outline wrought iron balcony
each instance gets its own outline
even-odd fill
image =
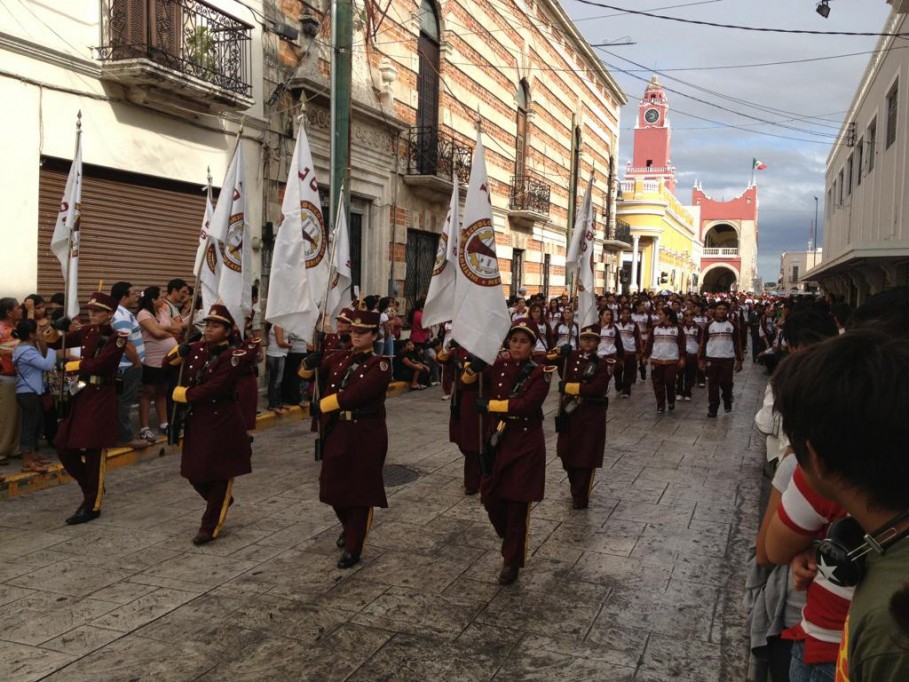
[[[452,175],[456,174],[460,183],[467,183],[469,179],[473,149],[435,126],[411,127],[408,133],[406,183],[418,191],[428,195],[432,198],[442,199],[450,196],[452,188]]]
[[[612,239],[621,242],[628,244],[632,244],[631,229],[630,225],[621,221],[617,221],[616,227]]]
[[[606,238],[603,243],[604,251],[615,252],[623,251],[631,248],[632,244],[631,229],[629,225],[623,221],[617,219],[615,227],[611,230],[607,229]]]
[[[201,0],[102,0],[102,45],[98,50],[104,63],[103,76],[142,89],[159,89],[207,104],[210,109],[245,109],[252,105],[251,51],[253,26],[230,16]]]
[[[551,189],[549,185],[527,174],[512,176],[511,192],[509,208],[511,212],[526,213],[528,218],[538,221],[547,219],[550,211],[550,197]]]

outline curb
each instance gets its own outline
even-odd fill
[[[0,499],[12,498],[68,483],[73,481],[59,462],[49,466],[48,473],[19,472],[6,475],[5,481],[0,482]],[[166,438],[160,437],[146,447],[136,448],[125,446],[105,449],[106,465],[108,470],[130,465],[146,460],[180,453],[180,447],[167,445]],[[269,411],[263,411],[256,419],[256,432],[266,430],[280,425],[309,419],[309,407],[294,406],[289,408],[287,414],[279,416]],[[410,391],[406,382],[391,382],[386,393],[386,398],[393,398]]]

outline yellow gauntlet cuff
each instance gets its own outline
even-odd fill
[[[320,400],[319,407],[320,412],[325,413],[336,411],[340,409],[338,394],[333,394]]]
[[[301,362],[298,372],[298,376],[303,379],[308,380],[312,378],[315,374],[315,370],[310,370],[305,368]]]
[[[188,403],[187,395],[188,387],[182,386],[177,386],[173,391],[172,398],[174,402],[181,403]]]
[[[476,382],[478,378],[479,374],[475,373],[471,373],[470,371],[464,371],[461,376],[462,382],[466,384],[472,384]]]
[[[573,383],[566,383],[564,389],[564,394],[572,396],[578,396],[580,392],[580,383],[575,382]]]
[[[492,413],[507,413],[509,400],[490,400],[488,404],[488,411]]]
[[[81,360],[72,360],[65,363],[64,370],[66,372],[78,372],[80,368],[81,364]]]

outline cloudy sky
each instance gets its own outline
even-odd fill
[[[707,194],[717,199],[732,199],[749,185],[753,156],[765,163],[768,169],[758,173],[760,240],[758,266],[765,281],[778,279],[780,252],[806,249],[815,209],[814,195],[820,199],[819,241],[822,245],[825,160],[871,55],[838,56],[875,50],[877,37],[791,35],[707,27],[626,14],[575,0],[562,0],[562,4],[591,44],[629,42],[636,44],[596,50],[630,99],[622,113],[620,167],[631,158],[634,124],[641,95],[651,75],[659,72],[669,100],[672,135],[672,160],[678,171],[678,197],[685,203],[691,202],[690,188],[697,178]],[[883,0],[831,0],[828,20],[816,14],[813,0],[593,0],[596,4],[646,11],[674,17],[745,26],[828,31],[873,32],[881,31],[891,7]],[[767,66],[753,65],[796,60],[818,60]]]

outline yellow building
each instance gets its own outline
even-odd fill
[[[668,104],[665,93],[657,77],[653,76],[639,105],[639,114],[635,125],[633,159],[626,168],[626,178],[621,185],[621,201],[617,201],[617,219],[630,226],[632,253],[623,257],[623,280],[628,291],[671,289],[686,292],[697,287],[702,245],[699,236],[700,207],[685,207],[675,197],[675,170],[670,157],[671,133]]]
[[[699,212],[698,207],[686,207],[681,204],[661,179],[630,178],[621,183],[622,198],[617,204],[617,219],[629,226],[633,250],[623,258],[624,281],[627,291],[671,289],[686,292],[697,287],[702,245],[698,238]]]

